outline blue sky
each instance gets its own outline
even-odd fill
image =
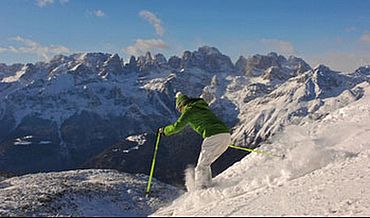
[[[240,55],[247,56],[266,53],[273,51],[286,56],[293,55],[303,58],[311,65],[324,64],[335,70],[352,71],[362,65],[370,64],[370,0],[227,0],[0,0],[0,63],[33,62],[49,60],[55,54],[70,54],[80,52],[98,52],[117,53],[126,60],[132,55],[140,55],[148,50],[154,53],[162,53],[169,57],[173,55],[181,55],[184,50],[192,51],[203,45],[213,46],[236,61]]]

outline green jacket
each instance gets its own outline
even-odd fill
[[[208,105],[204,100],[200,98],[201,99],[193,99],[192,102],[186,105],[182,114],[179,118],[174,124],[166,126],[164,129],[164,135],[169,136],[180,132],[188,124],[194,130],[204,138],[212,136],[217,134],[224,133],[230,133],[230,132],[227,126],[215,116],[213,112],[209,109]]]

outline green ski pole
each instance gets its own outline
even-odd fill
[[[154,155],[151,166],[149,179],[146,191],[146,195],[148,196],[150,194],[151,186],[152,179],[154,171],[158,150],[161,134],[158,129],[157,134],[156,144],[155,146]]]
[[[230,148],[241,150],[249,152],[254,152],[256,153],[265,155],[271,157],[277,157],[284,158],[285,156],[286,155],[279,156],[281,155],[278,155],[267,152],[259,150],[249,149],[250,148],[241,147],[233,145],[229,145]]]

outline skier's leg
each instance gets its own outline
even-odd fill
[[[230,134],[221,134],[215,135],[205,139],[203,142],[201,152],[199,157],[197,166],[195,169],[195,181],[198,188],[210,186],[212,178],[211,165],[218,158],[227,150],[228,146],[231,142],[231,138]]]
[[[188,167],[185,171],[185,185],[187,189],[187,191],[192,191],[196,190],[197,186],[196,188],[195,179],[195,170],[194,166],[188,166]]]
[[[195,189],[200,189],[205,188],[210,186],[211,182],[211,170],[210,166],[197,166],[195,169]]]

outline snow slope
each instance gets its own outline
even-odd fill
[[[144,195],[146,188],[148,177],[143,175],[132,175],[118,172],[114,170],[77,170],[57,173],[48,173],[32,174],[20,177],[14,177],[0,182],[0,216],[77,216],[117,216],[121,217],[136,216],[146,216],[173,199],[181,193],[176,188],[153,180],[152,195],[148,197]],[[160,190],[161,196],[157,194]]]
[[[364,97],[358,101],[332,112],[322,120],[298,126],[288,126],[284,131],[274,137],[271,144],[264,144],[259,148],[273,153],[286,155],[285,159],[264,156],[253,153],[231,167],[214,179],[216,185],[208,189],[187,193],[178,198],[169,206],[156,211],[152,216],[316,216],[320,215],[331,216],[370,216],[370,84],[365,82],[359,85],[364,91]]]

